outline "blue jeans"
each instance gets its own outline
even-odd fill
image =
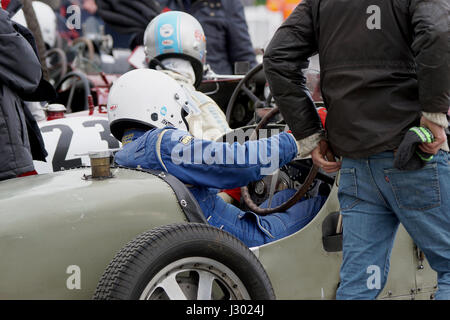
[[[280,239],[296,232],[309,223],[316,215],[326,201],[326,197],[319,196],[309,199],[299,201],[285,212],[276,213],[265,216],[261,216],[249,211],[243,211],[231,204],[227,203],[218,196],[216,189],[202,188],[195,187],[190,189],[197,200],[202,210],[210,225],[214,226],[230,233],[241,240],[249,247],[259,246]],[[272,207],[279,206],[290,198],[296,191],[292,189],[288,189],[279,192],[274,195],[272,201]],[[260,206],[264,208],[267,206],[267,201]]]
[[[337,292],[337,299],[375,299],[383,288],[387,279],[391,251],[399,223],[403,225],[415,243],[424,253],[430,265],[438,273],[438,289],[435,299],[450,299],[450,175],[449,154],[441,150],[433,160],[420,170],[410,171],[399,171],[393,167],[393,152],[386,152],[360,159],[343,159],[338,195],[343,217],[343,260],[340,273],[341,282]],[[368,279],[371,275],[374,265],[380,272],[380,286],[369,285]]]

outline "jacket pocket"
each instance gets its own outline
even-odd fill
[[[338,194],[339,201],[341,210],[347,210],[352,208],[360,201],[357,196],[358,196],[357,184],[356,179],[356,168],[342,168],[340,171],[340,176]]]
[[[422,169],[411,171],[403,171],[395,169],[385,169],[384,172],[392,188],[396,201],[399,208],[416,211],[423,211],[438,207],[441,205],[441,199],[437,163],[436,162],[425,165]]]

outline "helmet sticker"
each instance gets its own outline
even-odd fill
[[[165,24],[160,27],[160,35],[165,38],[172,36],[174,29],[172,25],[170,24]]]
[[[205,37],[202,32],[203,31],[197,30],[195,30],[194,35],[195,39],[200,42],[205,42]]]
[[[168,53],[172,52],[177,53],[182,53],[181,40],[179,37],[179,14],[175,12],[171,12],[168,14],[160,16],[157,22],[156,31],[156,36],[157,40],[156,42],[159,53],[160,54]]]

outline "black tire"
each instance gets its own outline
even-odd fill
[[[230,234],[206,224],[188,223],[190,224],[176,224],[156,228],[140,235],[119,251],[106,269],[100,280],[93,298],[99,300],[106,300],[169,299],[174,297],[171,290],[163,290],[165,281],[176,279],[177,293],[181,291],[188,300],[199,298],[200,292],[200,278],[205,279],[215,278],[202,288],[213,287],[205,296],[214,299],[239,299],[268,300],[275,299],[275,295],[269,279],[263,267],[255,255],[239,240]]]

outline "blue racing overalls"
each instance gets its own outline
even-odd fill
[[[168,127],[161,129],[154,129],[146,132],[138,131],[127,132],[124,138],[124,147],[115,154],[115,162],[120,165],[135,168],[139,166],[144,169],[160,170],[170,173],[184,183],[192,186],[190,190],[198,202],[209,224],[224,230],[234,235],[250,247],[258,246],[284,237],[297,231],[308,223],[319,211],[326,199],[320,196],[299,202],[285,212],[276,213],[265,216],[259,216],[252,212],[246,212],[224,201],[218,194],[223,189],[230,189],[248,185],[250,182],[260,180],[263,176],[293,160],[297,154],[297,146],[295,140],[287,133],[281,133],[270,138],[233,144],[197,139],[187,132],[173,128]],[[272,206],[276,206],[284,202],[292,196],[295,190],[289,189],[276,193],[272,201]],[[127,139],[132,142],[127,143]]]

